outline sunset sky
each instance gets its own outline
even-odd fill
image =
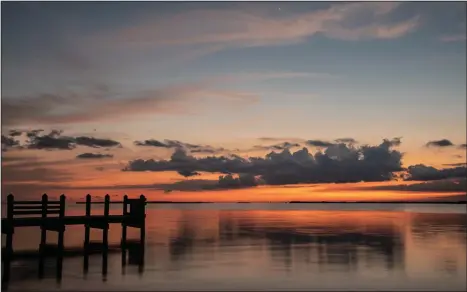
[[[97,195],[146,194],[152,200],[298,200],[418,198],[466,193],[466,3],[346,2],[253,2],[55,2],[1,2],[2,73],[2,195],[11,192],[16,195],[37,197],[40,193],[65,194],[78,200],[88,192]]]

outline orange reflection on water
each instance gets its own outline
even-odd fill
[[[156,285],[166,290],[175,289],[225,289],[229,285],[244,289],[279,289],[293,288],[309,290],[314,289],[386,290],[409,289],[423,290],[442,286],[450,290],[461,290],[465,288],[466,256],[466,213],[449,213],[453,207],[443,207],[447,213],[434,213],[424,207],[411,206],[412,211],[395,207],[379,210],[368,210],[359,207],[301,204],[293,206],[289,204],[278,205],[266,204],[212,204],[192,205],[149,205],[147,209],[147,230],[144,274],[138,277],[120,276],[120,256],[111,253],[108,280],[111,286],[95,279],[80,280],[75,276],[66,278],[81,272],[81,258],[71,258],[64,261],[64,278],[61,285],[65,289],[77,285],[89,287],[96,290],[112,290],[113,284],[125,289],[138,290]],[[39,231],[18,229],[15,233],[15,248],[37,248],[39,241]],[[65,246],[82,246],[83,226],[70,226],[65,233]],[[39,282],[29,278],[12,284],[19,288],[33,288],[40,284],[45,290],[48,282]],[[111,225],[110,243],[119,243],[121,233],[119,225]],[[101,240],[102,233],[98,230],[91,233],[91,240]],[[83,208],[73,207],[68,209],[69,214],[82,214]],[[130,228],[128,238],[138,238],[138,232]],[[120,206],[113,206],[110,213],[120,213]],[[92,212],[96,214],[103,212],[97,205]],[[56,239],[52,234],[48,239],[53,243]],[[439,205],[432,210],[441,210]]]

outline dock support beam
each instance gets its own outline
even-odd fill
[[[121,243],[121,247],[124,248],[127,238],[127,225],[123,220],[122,225],[122,230]],[[128,201],[128,196],[126,195],[124,195],[123,200],[123,216],[129,215],[128,214],[128,209],[127,211]]]
[[[8,229],[6,233],[6,245],[5,256],[3,266],[3,272],[2,283],[5,285],[9,282],[10,276],[11,263],[13,255],[13,236],[14,232],[13,217],[13,211],[14,197],[11,193],[7,197],[7,215]]]
[[[104,200],[104,209],[105,225],[103,228],[103,254],[102,273],[104,277],[107,275],[107,271],[108,251],[108,233],[109,225],[108,221],[110,204],[110,197],[107,193]]]
[[[140,201],[140,210],[139,208],[140,215],[139,213],[140,219],[140,241],[141,247],[139,257],[140,255],[139,264],[139,268],[138,270],[140,275],[142,275],[144,266],[145,245],[145,213],[146,199],[144,195],[141,195],[139,199]]]
[[[64,245],[64,240],[65,224],[57,226],[56,227],[58,231],[58,240],[57,261],[57,279],[60,283],[62,276],[63,261]],[[63,193],[60,197],[60,210],[59,217],[60,222],[63,222],[65,217],[65,202],[66,198],[64,194]]]
[[[85,223],[84,246],[83,271],[85,275],[87,274],[89,267],[89,253],[90,233],[90,224],[89,224],[91,213],[91,196],[92,195],[88,194],[86,195],[85,212],[86,219]]]
[[[46,230],[44,221],[42,221],[41,232],[41,240],[39,249],[42,254],[44,252],[46,247],[46,243],[47,229]],[[44,194],[43,193],[41,203],[42,201],[42,214],[41,216],[42,220],[46,219],[47,215],[47,210],[48,198],[47,194]]]

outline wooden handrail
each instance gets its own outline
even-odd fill
[[[42,201],[14,201],[14,204],[17,205],[42,205]],[[48,201],[47,204],[50,205],[59,205],[60,203],[60,201]]]
[[[60,201],[48,201],[48,198],[47,194],[43,194],[41,201],[15,201],[13,195],[9,194],[7,197],[7,220],[14,220],[15,215],[43,215],[40,217],[44,219],[50,214],[56,214],[64,216],[65,208],[65,196],[63,195],[60,196]]]

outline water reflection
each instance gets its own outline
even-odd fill
[[[319,233],[313,225],[283,226],[260,224],[250,219],[241,219],[231,216],[222,216],[219,221],[220,240],[234,241],[246,237],[265,239],[272,259],[282,261],[286,267],[290,267],[292,261],[302,261],[306,259],[315,258],[320,266],[331,264],[339,265],[348,270],[357,268],[359,260],[370,259],[373,253],[377,257],[382,256],[388,269],[393,269],[396,263],[402,268],[404,264],[404,245],[400,231],[394,226],[386,226],[382,225],[371,228],[358,229],[358,224],[339,227],[333,226],[319,226]],[[293,258],[293,251],[297,246],[301,246],[301,253],[308,255]],[[307,227],[311,227],[308,232]]]
[[[38,280],[47,279],[55,279],[58,285],[62,280],[64,258],[70,258],[83,257],[83,275],[85,278],[89,271],[89,258],[98,255],[102,256],[101,266],[102,280],[106,282],[107,278],[109,253],[114,254],[121,252],[122,256],[122,266],[131,265],[138,266],[139,273],[142,274],[144,270],[144,248],[139,241],[129,241],[122,247],[116,244],[105,246],[100,243],[92,243],[86,248],[75,247],[61,250],[54,246],[46,246],[42,251],[36,250],[23,251],[15,252],[13,265],[8,266],[2,265],[2,274],[8,273],[12,278],[6,279],[3,276],[2,283],[4,289],[8,288],[9,282],[19,281],[37,276]],[[37,258],[37,265],[33,264]]]
[[[418,237],[428,240],[432,239],[440,235],[440,234],[445,235],[455,236],[459,239],[464,241],[465,244],[467,237],[467,231],[466,216],[460,216],[457,214],[426,214],[420,213],[413,215],[413,219],[411,227],[411,232]]]
[[[106,257],[102,254],[89,255],[84,269],[78,272],[75,262],[66,253],[61,276],[56,275],[56,264],[46,260],[44,266],[44,278],[50,277],[61,278],[61,288],[78,283],[76,275],[85,271],[86,279],[80,285],[100,290],[125,289],[137,290],[156,286],[163,290],[178,289],[233,289],[288,289],[381,289],[386,290],[409,289],[433,289],[441,287],[451,290],[461,290],[465,288],[467,215],[463,213],[457,214],[437,214],[396,211],[280,210],[206,210],[195,207],[191,209],[148,209],[146,246],[130,245],[122,251],[110,249]],[[10,284],[23,290],[37,287],[37,261],[16,261],[14,276]],[[100,264],[102,280],[98,282],[92,269]],[[109,233],[110,242],[118,242],[119,229]],[[53,288],[49,282],[42,288]],[[74,243],[66,240],[65,245]]]

